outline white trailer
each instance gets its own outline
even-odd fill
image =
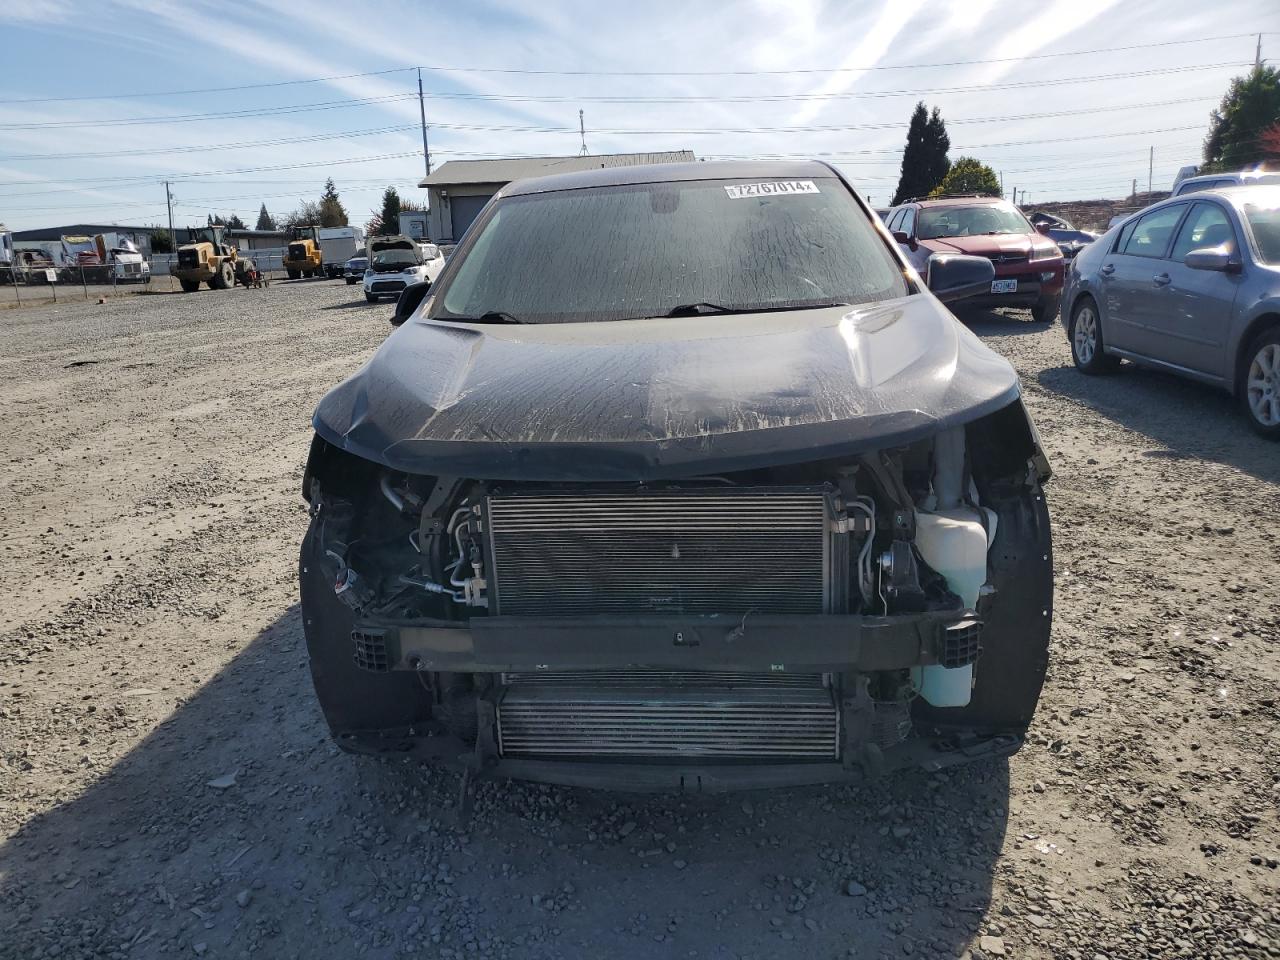
[[[317,238],[321,247],[323,268],[326,276],[330,278],[341,278],[346,262],[362,251],[365,245],[365,236],[362,228],[353,226],[319,228]]]

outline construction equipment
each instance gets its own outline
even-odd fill
[[[205,228],[193,228],[189,233],[200,238],[179,247],[177,258],[177,267],[173,272],[185,292],[195,292],[202,282],[207,282],[210,289],[228,289],[234,284],[238,268],[238,256],[237,249],[225,241],[225,228],[220,225],[212,225]]]
[[[283,267],[287,272],[289,279],[296,280],[302,277],[310,278],[322,275],[323,269],[323,256],[320,242],[319,227],[314,225],[293,228],[287,250],[287,254],[283,261]]]

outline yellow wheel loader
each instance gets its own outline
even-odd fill
[[[207,283],[210,289],[227,289],[234,285],[239,267],[237,249],[225,241],[225,228],[219,225],[200,229],[198,234],[194,229],[191,234],[200,238],[181,246],[178,251],[177,267],[172,273],[178,278],[184,292],[195,292],[202,283]]]
[[[290,280],[323,276],[323,257],[319,237],[319,226],[306,226],[293,229],[286,256],[283,261],[283,266]]]

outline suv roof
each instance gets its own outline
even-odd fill
[[[1005,202],[1003,198],[984,195],[974,194],[970,195],[949,195],[937,197],[914,198],[904,201],[903,205],[910,203],[923,206],[974,205],[975,201],[993,204]]]

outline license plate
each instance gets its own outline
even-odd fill
[[[1004,293],[1014,293],[1017,289],[1017,279],[1002,279],[1000,280],[993,280],[991,286],[991,293],[995,294]]]

